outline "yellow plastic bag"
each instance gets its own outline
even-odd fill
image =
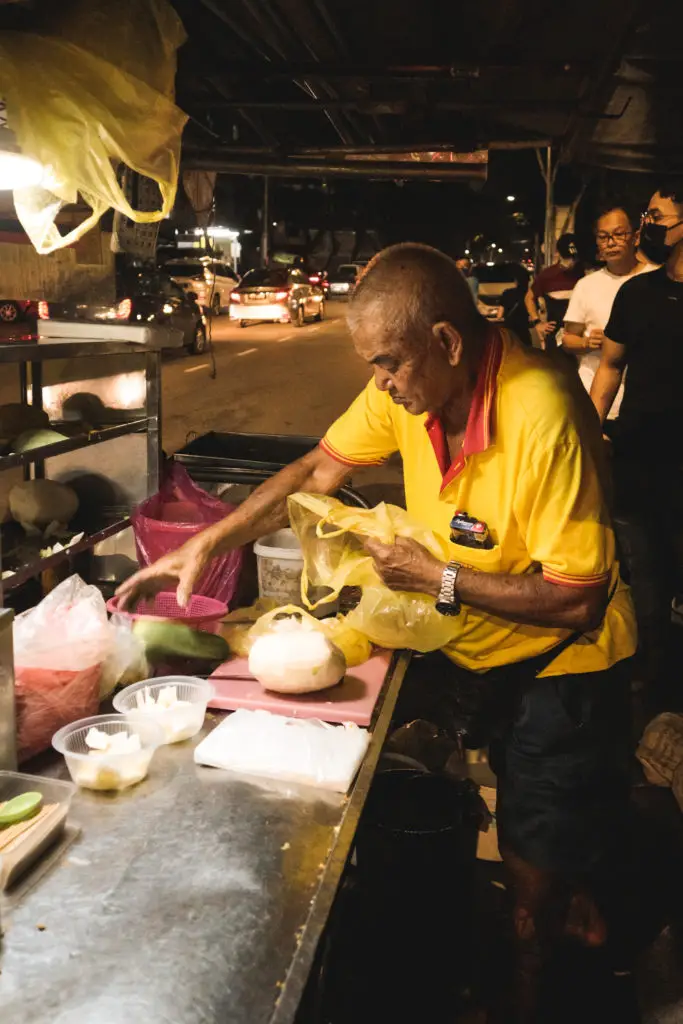
[[[313,627],[326,634],[328,639],[343,653],[348,668],[357,666],[367,661],[372,652],[372,645],[365,635],[353,628],[349,627],[344,616],[340,616],[319,620],[310,615],[300,607],[292,605],[273,607],[274,601],[270,598],[259,598],[252,606],[235,610],[226,617],[221,626],[221,635],[228,641],[232,653],[247,657],[254,642],[258,637],[267,633],[273,621],[278,618],[289,615],[306,618]]]
[[[14,191],[16,213],[38,252],[45,254],[73,243],[92,227],[110,206],[138,223],[158,222],[172,211],[176,193],[181,135],[187,116],[173,103],[172,84],[175,72],[175,52],[186,36],[182,24],[166,0],[84,0],[69,25],[53,25],[49,30],[62,35],[42,35],[12,32],[0,33],[0,93],[7,101],[8,122],[24,155],[37,161],[46,169],[42,185]],[[116,171],[120,162],[156,182],[160,193],[159,210],[141,211],[133,209],[124,194]],[[62,205],[76,202],[80,196],[93,212],[63,237],[53,222]]]
[[[346,625],[362,633],[375,644],[392,649],[403,648],[424,652],[440,649],[452,640],[457,631],[457,622],[437,612],[434,599],[424,594],[394,592],[384,585],[375,570],[373,560],[363,546],[363,537],[375,538],[390,545],[400,536],[413,538],[443,562],[449,559],[448,543],[436,534],[414,522],[402,508],[383,503],[370,510],[347,507],[332,497],[298,493],[288,499],[289,518],[303,551],[302,598],[307,608],[315,608],[320,602],[311,603],[308,597],[309,587],[327,587],[331,592],[323,600],[338,596],[343,586],[357,586],[363,588],[363,596],[358,607],[346,616]]]

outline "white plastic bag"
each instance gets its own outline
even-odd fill
[[[47,749],[55,732],[64,725],[81,718],[96,714],[99,706],[102,667],[111,650],[111,638],[104,599],[96,587],[87,585],[76,574],[61,583],[34,608],[18,616],[13,626],[18,752],[20,762]]]
[[[333,725],[314,719],[296,719],[260,710],[239,709],[227,718],[198,745],[194,755],[196,763],[269,778],[305,784],[342,793],[347,791],[359,767],[369,743],[369,732],[352,723]]]
[[[97,664],[101,665],[109,653],[111,643],[105,602],[99,590],[94,586],[86,584],[77,574],[63,581],[34,608],[19,615],[14,622],[15,665],[29,667],[37,667],[58,670],[78,670]]]
[[[133,631],[133,621],[127,616],[113,614],[109,622],[110,646],[109,654],[103,666],[100,687],[100,698],[103,699],[109,696],[119,684],[128,685],[150,677],[151,672],[145,654],[145,646],[141,639]]]

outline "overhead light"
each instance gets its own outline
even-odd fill
[[[7,128],[1,128],[0,133],[0,190],[12,190],[18,188],[32,187],[42,184],[46,174],[45,168],[37,161],[22,154],[16,142],[16,138],[13,132]]]
[[[508,202],[514,202],[516,201],[516,197],[513,195],[510,194],[506,196]]]
[[[469,249],[465,249],[463,254],[468,256],[470,255],[470,251]]]
[[[273,221],[272,224],[273,227],[276,227],[277,226],[277,222],[275,221]]]
[[[493,261],[487,261],[486,265],[489,266],[495,266],[495,262]]]
[[[497,251],[500,253],[503,253],[503,249],[499,247]]]

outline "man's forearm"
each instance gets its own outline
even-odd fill
[[[591,386],[590,397],[597,411],[601,424],[605,421],[616,397],[623,377],[623,370],[601,363],[597,370]]]
[[[597,627],[602,619],[607,598],[607,586],[584,588],[565,587],[547,582],[541,574],[525,575],[479,572],[464,566],[458,572],[457,589],[463,603],[498,617],[522,624],[548,628],[564,628],[572,630],[589,631]],[[446,566],[438,565],[430,574],[426,591],[437,598],[441,585],[441,571]]]
[[[570,351],[575,354],[581,354],[589,351],[589,349],[584,338],[577,334],[565,330],[562,337],[562,348]]]
[[[288,525],[287,497],[299,491],[309,491],[315,493],[331,493],[339,487],[350,472],[347,468],[321,455],[317,449],[281,470],[258,487],[237,509],[223,520],[204,531],[200,536],[213,555],[242,546]]]

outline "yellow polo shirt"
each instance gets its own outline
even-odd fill
[[[371,381],[364,391],[330,429],[321,443],[328,455],[349,466],[379,465],[397,450],[403,459],[407,512],[450,542],[451,558],[482,572],[520,574],[542,572],[545,579],[558,586],[590,587],[618,577],[614,538],[599,479],[602,443],[593,408],[580,385],[540,354],[523,347],[508,332],[492,329],[478,376],[461,452],[450,464],[444,430],[437,417],[411,415]],[[535,656],[550,649],[568,634],[566,630],[527,626],[464,605],[458,620],[458,634],[445,651],[452,660],[475,673]],[[600,628],[569,646],[542,675],[601,671],[634,653],[636,641],[635,618],[628,588],[620,582]],[[451,541],[450,521],[456,512],[465,512],[488,525],[493,547],[476,550]]]

